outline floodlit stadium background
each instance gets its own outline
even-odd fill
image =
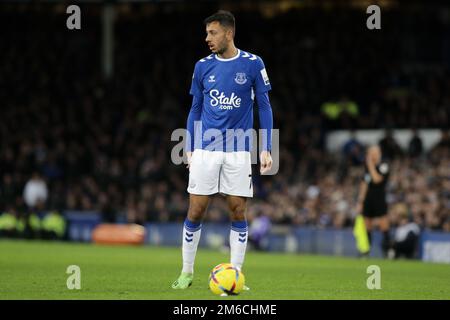
[[[225,2],[205,1],[195,4],[188,1],[107,1],[80,1],[82,30],[67,30],[66,25],[68,1],[19,1],[0,4],[0,99],[1,103],[0,144],[0,229],[2,237],[43,237],[32,228],[42,228],[47,212],[60,211],[66,222],[61,238],[72,241],[91,242],[93,229],[101,223],[138,223],[147,227],[145,242],[155,245],[180,245],[179,230],[188,208],[187,171],[184,165],[173,165],[170,159],[172,130],[185,127],[191,101],[188,92],[195,62],[209,54],[205,41],[203,19],[219,8],[231,10],[237,19],[236,46],[263,57],[272,85],[270,95],[274,116],[274,127],[280,129],[280,169],[278,175],[265,177],[254,174],[255,197],[249,202],[248,219],[251,224],[263,215],[271,218],[271,231],[260,245],[264,250],[318,253],[355,256],[356,252],[352,231],[358,188],[363,173],[364,149],[368,144],[382,141],[384,153],[391,165],[391,176],[388,188],[389,215],[393,234],[401,216],[405,214],[421,227],[421,240],[417,248],[416,259],[450,262],[450,9],[448,5],[422,5],[399,1],[231,1]],[[229,228],[227,207],[223,198],[216,196],[209,207],[201,246],[218,247],[226,245]],[[40,172],[48,192],[44,202],[35,204],[35,222],[27,222],[30,212],[24,191],[34,172]],[[367,30],[367,5],[378,3],[382,9],[382,30]],[[16,220],[12,231],[4,225],[6,212]],[[334,116],[334,110],[348,110]],[[376,248],[372,255],[381,256]]]

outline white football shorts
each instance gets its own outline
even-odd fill
[[[253,197],[253,192],[251,168],[251,153],[246,151],[229,152],[217,151],[211,151],[199,149],[195,149],[192,155],[189,170],[189,182],[187,190],[189,193],[199,195],[211,195],[217,193],[221,193],[226,195],[230,195],[246,197]]]

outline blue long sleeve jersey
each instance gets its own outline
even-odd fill
[[[232,152],[233,151],[250,151],[252,147],[252,137],[251,130],[253,126],[253,106],[256,101],[261,129],[265,129],[266,134],[262,134],[262,150],[271,150],[272,142],[273,116],[268,94],[271,87],[264,64],[261,58],[256,55],[239,50],[234,58],[224,59],[212,54],[198,61],[195,66],[190,93],[194,97],[187,121],[187,129],[190,136],[186,144],[187,151],[198,149]]]

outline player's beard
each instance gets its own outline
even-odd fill
[[[218,48],[216,52],[217,54],[221,55],[225,52],[227,51],[228,47],[229,46],[225,43],[223,43],[219,46],[218,47]]]

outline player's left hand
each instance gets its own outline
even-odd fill
[[[262,175],[269,171],[271,171],[270,170],[272,166],[272,159],[271,155],[269,151],[262,151],[260,155],[260,172]]]

